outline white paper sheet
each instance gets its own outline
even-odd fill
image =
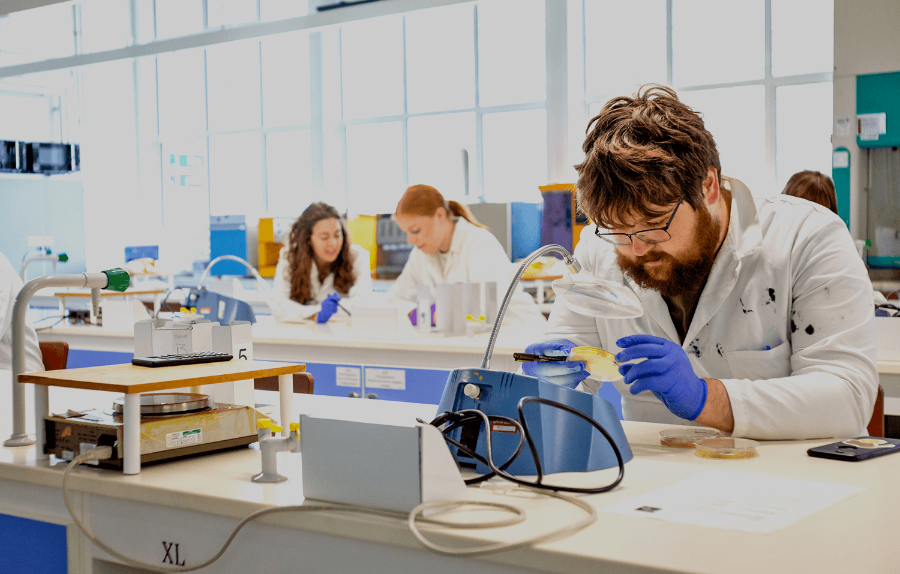
[[[861,114],[857,115],[858,127],[858,134],[861,140],[877,140],[880,135],[886,134],[886,113],[871,113],[867,114]]]
[[[709,471],[609,507],[603,511],[681,523],[759,533],[772,533],[862,492],[863,488],[754,475]]]

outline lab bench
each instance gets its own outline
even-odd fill
[[[822,574],[853,572],[895,573],[900,557],[892,526],[900,508],[893,486],[900,469],[900,456],[889,456],[853,464],[807,457],[807,448],[831,442],[826,440],[761,442],[758,457],[741,460],[706,459],[695,456],[692,450],[660,447],[658,433],[667,425],[627,422],[622,423],[635,458],[626,464],[622,485],[606,493],[578,497],[600,512],[597,522],[567,537],[515,550],[476,557],[446,557],[424,550],[402,520],[343,512],[285,512],[252,522],[240,532],[222,558],[206,570],[220,574],[245,574],[265,565],[266,571],[315,573],[428,572],[432,574],[481,574],[691,572],[728,572],[733,574],[815,572]],[[83,466],[71,478],[72,495],[88,526],[105,542],[139,560],[165,566],[198,564],[214,554],[244,515],[266,508],[315,503],[304,499],[301,478],[302,454],[284,454],[278,467],[290,480],[275,484],[254,483],[249,479],[260,469],[260,453],[256,445],[222,453],[148,466],[138,476]],[[708,471],[855,487],[860,492],[768,535],[606,512],[612,506],[697,476]],[[60,494],[65,462],[35,460],[33,446],[0,449],[0,533],[23,524],[37,535],[40,528],[52,535],[36,542],[38,557],[26,555],[26,549],[6,543],[0,551],[4,565],[27,564],[56,555],[58,569],[44,568],[45,574],[133,573],[87,541],[69,517]],[[555,500],[470,486],[467,499],[508,503],[526,511],[526,522],[505,529],[439,531],[423,527],[427,536],[447,546],[468,547],[492,542],[509,543],[583,519],[582,511]],[[398,421],[433,416],[435,405],[427,405],[298,395],[294,411],[328,416],[362,410]],[[617,471],[553,475],[547,478],[572,486],[593,487],[610,482]],[[459,521],[478,521],[483,513],[472,510],[453,514]],[[8,433],[9,421],[4,418],[0,427]]]
[[[458,368],[480,366],[484,357],[489,333],[480,333],[471,338],[464,336],[446,337],[434,333],[403,339],[378,339],[355,337],[348,323],[330,322],[322,325],[260,322],[252,326],[254,359],[303,363],[315,379],[315,395],[370,397],[385,400],[438,404],[450,371]],[[129,362],[133,355],[134,341],[133,333],[94,326],[62,324],[37,333],[41,341],[65,341],[70,345],[69,368]],[[539,326],[503,325],[500,330],[491,361],[491,368],[515,372],[520,365],[513,360],[512,353],[523,351],[529,344],[546,338]],[[612,384],[601,386],[599,394],[614,404],[621,419],[621,396]]]

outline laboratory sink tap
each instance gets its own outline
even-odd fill
[[[52,261],[54,273],[56,272],[56,263],[60,261],[64,263],[68,261],[68,257],[66,253],[52,254],[48,251],[46,255],[35,256],[26,258],[21,267],[20,272],[20,276],[23,281],[26,281],[26,269],[29,264],[35,261]]]
[[[282,452],[300,453],[299,423],[290,422],[290,435],[286,437],[278,437],[274,436],[282,431],[281,427],[274,425],[270,419],[259,419],[257,422],[259,447],[261,452],[262,472],[250,478],[253,482],[274,483],[285,481],[288,477],[277,473],[277,453]]]
[[[101,289],[123,292],[130,286],[130,276],[124,269],[117,268],[97,273],[88,273],[65,275],[49,275],[38,277],[26,283],[18,294],[14,303],[12,323],[10,327],[12,335],[12,370],[11,377],[13,417],[13,431],[11,437],[4,442],[4,446],[26,446],[38,443],[38,458],[43,458],[44,430],[43,419],[48,413],[48,388],[39,384],[35,388],[35,431],[36,439],[31,439],[26,432],[25,410],[26,404],[23,384],[18,382],[18,375],[24,373],[25,363],[24,331],[26,314],[30,300],[38,290],[48,287],[73,287],[90,288],[94,315],[99,316],[100,298],[99,293]]]

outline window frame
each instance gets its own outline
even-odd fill
[[[499,106],[481,106],[479,99],[478,5],[474,9],[475,107],[435,112],[408,113],[404,89],[404,113],[393,116],[348,120],[338,117],[338,135],[330,131],[335,125],[328,115],[331,102],[322,102],[327,76],[334,71],[325,69],[324,30],[338,28],[343,23],[418,10],[467,3],[472,0],[403,0],[360,4],[346,9],[318,12],[272,21],[260,20],[260,0],[256,0],[257,20],[246,24],[209,28],[205,9],[201,33],[157,40],[154,0],[130,0],[132,45],[88,54],[79,48],[73,56],[0,67],[0,85],[4,78],[55,70],[72,70],[76,87],[80,90],[81,66],[123,59],[134,62],[137,172],[135,178],[136,185],[158,187],[159,206],[154,206],[163,224],[163,147],[166,136],[159,135],[158,55],[241,40],[255,39],[261,57],[261,40],[272,35],[305,30],[309,39],[310,123],[268,127],[264,123],[252,130],[261,137],[262,187],[263,206],[248,206],[248,211],[269,211],[266,140],[269,133],[290,130],[309,130],[312,144],[312,196],[328,199],[327,194],[343,190],[345,206],[348,198],[346,128],[351,125],[399,120],[402,127],[403,178],[408,182],[408,123],[410,118],[471,111],[475,116],[475,148],[469,156],[470,199],[488,201],[484,195],[483,116],[490,113],[537,109],[546,110],[547,181],[573,182],[576,175],[572,165],[580,161],[581,145],[591,105],[605,98],[586,94],[584,0],[544,0],[546,97],[545,101]],[[763,85],[765,92],[766,179],[774,185],[777,181],[776,126],[776,89],[785,86],[834,82],[833,72],[778,76],[772,76],[772,0],[764,0],[765,68],[762,80],[691,86],[672,86],[680,92],[733,87]],[[66,92],[59,97],[69,105],[60,105],[60,140],[79,139],[81,92]],[[672,80],[672,0],[666,0],[666,65],[668,85]],[[206,131],[189,135],[207,141],[207,170],[209,166],[209,137],[230,132],[211,132],[206,118]],[[147,90],[147,74],[138,72],[152,60],[154,89]],[[339,142],[336,157],[326,157],[325,147],[335,136]],[[262,65],[260,69],[260,115],[265,101]],[[340,177],[332,177],[327,167],[331,163],[340,164]],[[155,109],[155,118],[139,115],[148,105]],[[150,178],[140,172],[151,168],[156,176]],[[209,86],[203,98],[207,117]],[[157,157],[147,159],[147,150],[155,150]],[[81,5],[74,4],[73,13],[77,15]],[[407,62],[404,54],[404,84]],[[406,17],[402,26],[406,35]]]
[[[753,190],[754,194],[766,195],[767,190],[778,193],[775,187],[778,180],[777,171],[776,128],[776,88],[784,86],[817,83],[833,83],[833,72],[825,72],[778,76],[772,76],[772,0],[764,0],[764,77],[756,80],[685,86],[673,85],[673,38],[672,29],[674,0],[666,0],[666,67],[667,73],[666,84],[680,93],[685,92],[724,88],[763,85],[765,93],[765,178],[768,184],[764,190]],[[606,102],[606,95],[587,95],[587,88],[585,64],[586,58],[584,36],[587,32],[585,25],[585,0],[570,0],[569,11],[581,33],[580,45],[576,45],[580,77],[580,84],[575,84],[581,95],[579,103],[581,134],[590,118],[590,108],[592,104]],[[578,125],[576,118],[570,118],[570,126]],[[573,136],[579,132],[573,129]]]
[[[484,190],[484,165],[483,118],[486,114],[539,109],[546,109],[549,136],[551,124],[565,126],[566,122],[560,119],[566,112],[565,106],[558,104],[567,100],[567,85],[550,81],[559,75],[550,69],[557,69],[560,55],[565,58],[565,48],[561,51],[551,47],[560,42],[564,44],[568,41],[565,34],[560,32],[559,22],[565,22],[566,0],[544,0],[545,24],[545,76],[547,94],[544,100],[523,103],[487,106],[481,105],[479,90],[479,18],[478,3],[474,7],[474,64],[473,68],[474,78],[475,103],[472,107],[426,112],[408,112],[406,49],[407,17],[403,17],[402,31],[403,35],[403,112],[399,114],[367,118],[349,119],[339,118],[335,127],[340,133],[343,151],[343,181],[346,200],[349,204],[348,170],[346,136],[347,126],[387,122],[400,122],[402,131],[402,174],[405,187],[414,183],[409,180],[408,123],[410,118],[459,113],[475,113],[475,149],[470,151],[468,163],[468,198],[480,202],[490,202]],[[559,171],[554,164],[554,156],[559,154],[550,150],[567,147],[564,129],[560,133],[555,146],[548,140],[547,165],[547,181],[552,180],[554,173]],[[535,182],[535,189],[539,186],[547,182]],[[339,47],[341,30],[337,31]],[[550,109],[550,105],[554,105],[555,116]]]

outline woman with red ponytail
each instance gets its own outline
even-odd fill
[[[474,282],[497,282],[498,301],[502,300],[516,269],[495,236],[475,219],[467,207],[455,201],[447,201],[435,187],[420,184],[408,187],[395,210],[394,219],[414,247],[404,268],[389,292],[392,298],[415,302],[420,284],[428,285],[434,294],[434,286],[439,283]],[[504,319],[505,323],[534,323],[543,324],[545,320],[533,298],[519,289],[513,297]]]

